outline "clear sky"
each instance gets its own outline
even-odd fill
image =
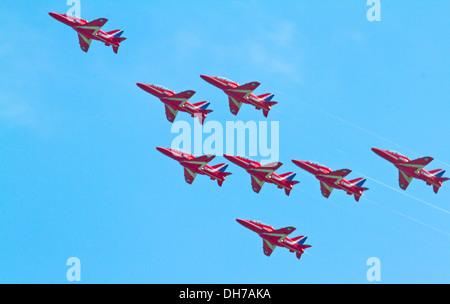
[[[366,283],[367,258],[379,257],[383,283],[450,283],[450,181],[436,194],[421,181],[414,180],[406,193],[399,189],[396,168],[370,151],[371,147],[394,149],[413,158],[429,156],[436,158],[427,169],[449,169],[450,153],[448,118],[450,89],[449,1],[382,1],[381,22],[368,22],[366,1],[146,1],[82,0],[82,18],[90,20],[105,17],[109,19],[103,30],[124,29],[126,39],[117,55],[99,42],[93,42],[87,55],[80,50],[76,34],[71,29],[48,16],[48,12],[66,13],[69,8],[65,0],[3,2],[0,14],[1,47],[0,52],[0,283],[66,283],[67,258],[78,257],[81,261],[82,283]],[[240,83],[255,81],[263,83],[256,93],[273,92],[279,104],[273,107],[268,120],[280,121],[280,173],[295,171],[300,182],[288,197],[273,185],[265,185],[258,196],[250,188],[250,178],[241,168],[230,164],[232,174],[222,187],[200,175],[190,187],[184,180],[182,167],[156,150],[155,146],[169,146],[174,138],[160,102],[137,87],[136,82],[161,84],[175,91],[196,90],[195,102],[210,100],[211,120],[224,121],[237,119],[229,112],[227,96],[198,77],[202,74],[225,76]],[[365,174],[370,189],[359,203],[339,190],[327,200],[320,195],[319,181],[290,162],[292,158],[317,161],[335,169],[352,168],[351,180]],[[261,220],[277,228],[295,226],[295,235],[306,234],[311,247],[299,262],[288,250],[277,248],[269,259],[263,254],[261,238],[235,222],[236,218]],[[262,113],[244,105],[237,118],[244,121],[263,119]],[[218,156],[213,165],[225,160]]]

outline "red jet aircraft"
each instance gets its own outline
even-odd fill
[[[104,24],[109,20],[105,18],[102,18],[89,22],[85,20],[81,19],[75,17],[62,14],[53,13],[49,13],[50,16],[63,23],[71,27],[78,33],[80,46],[84,52],[88,52],[92,40],[97,40],[103,42],[107,46],[113,46],[113,51],[117,54],[120,44],[127,38],[121,37],[123,30],[117,30],[109,32],[104,32],[100,30]]]
[[[307,161],[293,160],[293,163],[305,170],[315,175],[315,176],[320,182],[322,195],[328,199],[334,189],[340,189],[346,191],[348,195],[354,195],[356,201],[359,201],[362,195],[363,191],[370,190],[361,186],[366,182],[366,179],[360,178],[354,180],[348,181],[343,178],[352,172],[348,169],[339,170],[334,172],[330,169],[320,164]]]
[[[291,172],[279,175],[274,172],[283,165],[281,162],[277,162],[266,165],[262,165],[259,163],[243,157],[228,155],[224,155],[225,158],[237,165],[245,169],[251,176],[252,188],[254,192],[259,193],[261,189],[265,182],[271,183],[276,185],[280,189],[285,189],[285,193],[289,196],[290,192],[293,188],[294,185],[300,183],[297,181],[293,181],[296,174]]]
[[[209,102],[205,101],[193,104],[189,103],[188,100],[197,92],[193,91],[187,91],[176,94],[174,92],[167,89],[161,86],[138,83],[137,85],[142,89],[147,92],[155,96],[161,100],[165,104],[165,108],[167,119],[173,123],[179,111],[185,112],[189,114],[193,117],[197,117],[202,125],[207,115],[214,111],[206,109],[210,104]]]
[[[446,170],[441,169],[433,170],[428,172],[423,168],[430,163],[434,159],[431,157],[425,157],[414,160],[410,160],[409,158],[402,155],[397,152],[373,148],[371,149],[378,155],[392,163],[393,163],[396,168],[399,169],[399,183],[401,189],[406,190],[414,177],[415,178],[425,181],[427,185],[433,185],[433,189],[436,194],[444,181],[450,180],[448,178],[442,177]]]
[[[289,249],[290,252],[296,252],[297,259],[301,259],[302,254],[306,251],[304,250],[313,246],[307,245],[303,245],[307,238],[306,236],[299,236],[291,239],[286,237],[297,229],[293,227],[289,227],[276,230],[272,227],[264,224],[260,222],[238,219],[236,221],[245,227],[257,233],[263,240],[263,248],[265,256],[270,256],[276,247],[283,247]]]
[[[207,155],[199,157],[196,157],[190,154],[182,152],[177,150],[166,148],[157,147],[157,150],[165,155],[170,157],[177,161],[184,167],[184,171],[185,179],[188,184],[192,184],[194,180],[198,174],[203,175],[209,176],[211,180],[217,180],[219,186],[221,187],[223,183],[227,176],[232,174],[228,172],[225,172],[228,166],[227,164],[221,164],[214,166],[209,166],[208,163],[216,157],[213,155]]]
[[[241,86],[234,82],[222,77],[215,77],[211,76],[201,75],[201,78],[213,85],[223,90],[225,94],[227,94],[229,98],[229,103],[232,114],[237,115],[243,103],[248,104],[255,106],[257,110],[263,110],[264,117],[267,117],[270,110],[273,105],[278,103],[271,101],[275,94],[269,93],[258,96],[251,93],[257,89],[260,83],[256,82],[252,82]]]

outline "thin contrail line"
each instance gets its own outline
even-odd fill
[[[450,168],[450,164],[448,164],[442,161],[434,159],[436,160],[434,161],[441,163],[443,165],[448,167],[449,168]]]
[[[371,131],[357,125],[344,119],[329,113],[325,111],[321,111],[332,118],[342,122],[362,131],[366,133],[382,140],[392,144],[407,151],[409,153],[415,154],[416,155],[420,155],[420,153],[418,153],[393,141],[389,139],[379,135]],[[450,168],[450,164],[447,163],[437,159],[435,159],[435,161],[449,168]]]
[[[450,212],[446,210],[436,206],[419,198],[416,197],[405,192],[403,192],[395,188],[376,180],[361,173],[357,172],[354,173],[356,173],[363,176],[368,179],[388,188],[399,193],[415,200],[422,203],[435,209],[443,212],[447,214],[450,214]]]
[[[324,112],[324,113],[333,118],[349,125],[350,125],[355,128],[365,132],[366,133],[378,138],[384,141],[386,141],[398,146],[401,147],[400,145],[388,139],[370,131],[355,124],[351,122],[345,120],[341,118],[331,114],[327,112]]]
[[[372,204],[376,205],[385,209],[392,212],[393,213],[403,217],[419,224],[424,226],[450,237],[450,233],[448,233],[435,227],[425,223],[413,217],[409,216],[390,208],[384,206],[380,204],[363,197],[364,200]]]

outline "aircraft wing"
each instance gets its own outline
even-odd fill
[[[264,172],[266,177],[270,176],[271,175],[284,164],[280,163],[282,162],[275,162],[266,165],[255,168],[248,169],[250,170],[248,171],[259,172]]]
[[[401,166],[415,168],[415,172],[417,173],[420,171],[432,161],[433,161],[433,158],[431,157],[425,157],[414,160],[410,161],[410,162],[398,164]]]
[[[92,39],[89,39],[84,36],[85,35],[79,34],[78,33],[79,39],[79,43],[81,48],[84,52],[88,52],[90,45],[92,41]]]
[[[252,82],[232,89],[229,89],[229,91],[240,96],[241,97],[246,99],[250,94],[259,87],[260,83],[256,82]]]
[[[263,240],[263,247],[264,253],[266,256],[270,256],[276,247],[277,246],[273,244],[266,240]]]
[[[264,181],[259,180],[258,178],[252,175],[251,178],[252,188],[254,192],[259,193],[261,189],[264,184]]]
[[[195,173],[185,167],[184,169],[184,173],[185,179],[188,184],[192,184],[195,179],[197,175],[197,173]]]
[[[334,188],[329,186],[322,182],[320,183],[321,187],[321,192],[324,197],[329,198],[329,197],[331,194]]]
[[[188,167],[187,169],[190,168],[194,168],[199,171],[203,169],[203,167],[207,165],[210,161],[211,161],[216,157],[213,155],[207,155],[199,157],[193,159],[181,162],[180,162],[185,168]]]
[[[178,113],[178,111],[173,109],[173,108],[167,105],[165,105],[165,110],[167,119],[171,122],[175,122],[174,121]]]
[[[400,170],[399,171],[399,184],[401,189],[406,190],[411,182],[413,178],[414,177],[410,176],[404,172]]]
[[[189,91],[182,92],[171,96],[170,97],[166,97],[164,98],[176,104],[176,105],[180,107],[184,105],[196,92],[194,91],[189,90]]]
[[[83,25],[76,27],[78,28],[90,31],[92,35],[96,35],[97,33],[103,26],[103,25],[109,20],[105,18],[101,18],[87,23]]]
[[[231,114],[237,115],[242,105],[242,103],[238,101],[234,98],[230,96],[229,99],[229,103],[230,111],[233,113]]]
[[[285,238],[297,229],[293,227],[285,227],[287,228],[283,228],[269,232],[263,234],[266,235],[279,237],[280,241],[281,240]]]
[[[336,183],[338,183],[348,175],[351,173],[351,170],[347,169],[344,169],[336,171],[330,173],[321,175],[322,176],[331,179]]]

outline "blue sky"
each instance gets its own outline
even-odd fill
[[[450,50],[448,12],[450,5],[447,1],[382,1],[382,22],[367,22],[365,1],[236,1],[128,1],[82,0],[82,17],[86,19],[109,18],[104,30],[124,29],[126,40],[118,53],[94,41],[88,54],[81,52],[75,32],[48,16],[48,11],[64,13],[69,9],[64,0],[44,1],[7,1],[1,9],[0,154],[0,283],[66,283],[67,258],[78,257],[81,261],[82,283],[366,283],[367,258],[380,258],[383,283],[450,283],[450,229],[449,220],[450,184],[444,184],[437,196],[422,181],[413,181],[407,192],[399,191],[396,168],[370,151],[370,147],[395,149],[411,157],[434,156],[430,169],[449,169],[448,112]],[[277,104],[268,119],[280,122],[281,173],[295,171],[300,182],[289,197],[272,185],[265,185],[259,196],[251,191],[249,176],[241,169],[230,164],[231,175],[222,188],[200,175],[192,186],[185,183],[181,166],[156,151],[155,146],[170,146],[173,137],[161,103],[135,86],[136,82],[161,84],[176,91],[196,89],[195,102],[209,100],[214,111],[209,118],[223,122],[233,119],[224,94],[201,79],[200,74],[225,76],[240,83],[255,81],[263,83],[256,93],[274,92]],[[341,191],[335,191],[328,201],[320,196],[318,180],[290,162],[292,158],[318,161],[334,169],[351,168],[350,178],[369,176],[365,198],[358,203]],[[269,259],[262,252],[262,239],[235,222],[236,218],[261,220],[277,228],[295,225],[297,234],[305,234],[313,247],[298,261],[293,254],[279,247]],[[262,113],[244,105],[237,119],[246,121],[262,119]]]

